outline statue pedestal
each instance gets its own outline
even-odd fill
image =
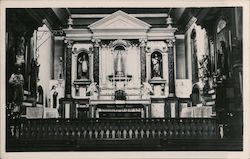
[[[154,96],[165,96],[165,90],[166,80],[159,77],[155,77],[151,79],[150,78],[149,82],[154,92]]]
[[[86,97],[87,87],[91,84],[91,80],[87,79],[77,79],[72,83],[74,84],[74,88],[75,92],[73,93],[76,98],[78,97],[82,98],[80,97]]]

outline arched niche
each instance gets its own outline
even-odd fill
[[[168,95],[169,88],[168,87],[168,62],[167,47],[165,43],[163,42],[149,42],[147,45],[146,61],[146,65],[147,77],[146,82],[148,82],[152,88],[153,92],[153,95],[151,96],[160,97],[164,97]]]
[[[121,45],[117,45],[116,47],[115,45],[114,51],[115,55],[113,56],[115,56],[114,65],[115,69],[114,67],[115,71],[115,76],[124,76],[125,74],[125,56],[124,58],[125,51],[125,47]]]
[[[90,76],[89,70],[90,66],[89,68],[89,57],[87,52],[83,51],[79,53],[78,52],[77,59],[77,79],[89,79],[89,74]]]
[[[194,85],[193,85],[191,97],[192,103],[192,105],[196,105],[200,103],[201,103],[200,98],[200,87],[196,84]]]
[[[162,54],[161,52],[157,50],[157,51],[152,52],[151,57],[151,78],[163,78],[163,73],[162,58]]]
[[[43,104],[44,94],[44,93],[43,89],[41,85],[39,85],[37,89],[38,95],[38,99],[37,103],[42,104]]]

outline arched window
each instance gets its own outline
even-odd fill
[[[158,51],[154,51],[151,55],[151,77],[154,78],[163,78],[162,63],[162,54],[159,52]]]
[[[191,45],[192,61],[192,79],[193,83],[198,82],[198,67],[197,52],[197,40],[196,33],[195,29],[193,29],[191,35]]]
[[[89,79],[89,58],[87,53],[86,52],[82,52],[78,54],[77,59],[77,79]]]

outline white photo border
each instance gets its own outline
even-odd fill
[[[66,159],[73,158],[71,159],[88,158],[88,159],[95,158],[111,159],[124,158],[174,158],[249,158],[249,141],[250,143],[249,134],[249,103],[250,105],[249,96],[249,63],[250,59],[249,46],[249,0],[199,0],[164,0],[166,1],[158,0],[91,0],[93,1],[87,0],[2,0],[0,3],[1,8],[0,9],[1,15],[0,19],[1,23],[0,32],[1,46],[0,50],[1,54],[0,67],[0,94],[1,92],[0,105],[1,111],[0,117],[1,121],[0,142],[1,149],[0,150],[1,155],[0,158],[7,159],[35,159],[54,158]],[[5,48],[6,44],[5,39],[6,28],[5,25],[6,15],[5,8],[40,8],[47,7],[51,8],[56,7],[79,7],[83,6],[80,8],[95,7],[99,8],[104,7],[129,7],[133,8],[137,7],[144,8],[150,7],[151,8],[174,7],[231,7],[238,6],[243,7],[243,49],[243,81],[244,85],[243,92],[243,111],[244,131],[243,140],[244,138],[243,146],[244,148],[242,152],[216,151],[199,151],[195,152],[191,151],[153,151],[119,152],[115,151],[115,152],[110,151],[106,152],[33,152],[6,152],[5,145],[5,122],[6,118],[5,111],[5,79],[5,56],[6,52]]]

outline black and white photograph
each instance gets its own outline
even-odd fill
[[[135,158],[144,158],[136,156],[136,152],[157,154],[174,152],[176,154],[184,152],[188,154],[205,152],[211,154],[222,153],[236,153],[243,154],[242,158],[247,157],[248,143],[244,140],[249,139],[248,133],[249,129],[249,118],[246,112],[249,106],[248,82],[249,64],[249,49],[249,13],[244,15],[249,8],[249,3],[233,3],[229,5],[203,5],[197,6],[196,1],[183,5],[167,3],[162,5],[138,4],[125,5],[121,2],[108,5],[102,0],[103,6],[90,4],[86,1],[72,5],[58,1],[53,6],[41,1],[41,6],[28,0],[28,5],[13,6],[13,3],[2,3],[1,20],[1,138],[1,157],[11,158],[8,154],[31,153],[47,154],[54,153],[61,154],[64,159],[63,153],[83,154],[88,153],[97,158],[94,153],[122,154],[111,158],[126,158],[126,153],[133,153]],[[167,155],[157,156],[159,158],[170,157]],[[228,155],[222,156],[222,158],[231,157]],[[244,25],[248,26],[247,32]]]

